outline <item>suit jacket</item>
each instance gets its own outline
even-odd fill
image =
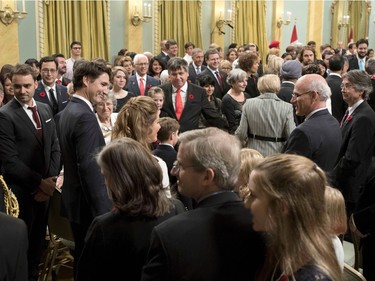
[[[275,138],[283,138],[287,139],[295,127],[292,105],[281,100],[275,94],[265,93],[256,98],[248,99],[244,105],[243,108],[240,124],[235,134],[243,141],[247,141],[247,147],[258,150],[263,156],[267,156],[273,154],[282,152],[284,142],[273,142],[255,139],[248,135],[251,133],[259,136]]]
[[[56,89],[58,108],[58,112],[53,112],[55,116],[56,114],[64,109],[68,103],[69,99],[69,96],[67,92],[67,87],[62,85],[56,84]],[[49,105],[52,111],[53,111],[52,103],[49,99],[44,87],[44,86],[41,80],[40,82],[39,80],[37,89],[35,91],[34,98],[35,100]]]
[[[284,148],[283,152],[289,153],[293,153],[304,156],[312,160],[322,169],[327,172],[331,171],[334,167],[336,160],[338,156],[341,144],[341,133],[338,121],[329,113],[327,109],[325,109],[314,113],[311,117],[295,128],[291,134]]]
[[[345,113],[347,106],[342,97],[341,88],[342,78],[336,75],[329,75],[326,79],[327,83],[331,90],[332,95],[331,96],[331,100],[332,114],[340,123]]]
[[[105,144],[104,139],[95,114],[85,102],[79,98],[73,97],[64,111],[61,112],[58,121],[58,127],[64,166],[64,180],[62,196],[63,202],[67,212],[68,217],[70,221],[78,224],[87,223],[91,223],[92,219],[97,216],[108,212],[111,208],[111,204],[107,194],[104,179],[95,160],[95,156]]]
[[[148,261],[143,269],[141,281],[156,280],[185,280],[206,281],[229,280],[233,281],[242,280],[255,280],[256,271],[263,265],[264,249],[264,243],[260,234],[252,231],[252,215],[235,193],[231,192],[224,192],[209,196],[199,202],[197,208],[186,213],[181,214],[166,221],[155,227],[152,233],[150,249],[148,253]]]
[[[184,212],[184,208],[181,202],[173,198],[173,202],[177,205],[170,212],[158,218],[151,218],[143,215],[131,216],[118,210],[110,212],[96,218],[91,225],[86,238],[84,250],[79,260],[77,274],[77,280],[96,280],[100,281],[105,280],[120,280],[124,278],[124,273],[126,270],[126,280],[130,280],[139,281],[141,276],[142,268],[146,261],[147,253],[150,243],[151,232],[155,226],[179,213]]]
[[[256,75],[251,75],[253,76],[248,77],[247,84],[245,91],[245,92],[249,94],[250,97],[253,98],[259,96],[260,94],[258,89],[257,86],[258,77],[254,76]]]
[[[356,55],[351,55],[349,56],[348,57],[349,67],[348,71],[356,69],[359,69],[359,64],[358,59]],[[367,61],[367,55],[365,58],[365,61]]]
[[[342,129],[342,143],[334,170],[335,186],[342,190],[344,197],[349,204],[353,204],[357,203],[362,185],[366,179],[368,170],[374,150],[375,126],[375,114],[366,101],[365,101],[360,104],[343,124]]]
[[[207,68],[201,72],[198,76],[208,75],[209,76],[215,81],[215,89],[213,95],[215,97],[220,99],[229,91],[230,87],[227,82],[227,74],[223,71],[220,70],[219,72],[221,79],[221,87],[215,75]]]
[[[28,280],[27,257],[28,242],[27,235],[27,229],[25,224],[22,220],[0,213],[0,249],[1,247],[0,256],[0,280],[6,280],[23,281]]]
[[[130,76],[129,79],[127,86],[127,90],[133,94],[135,96],[139,96],[140,94],[140,92],[136,75],[132,75],[134,76]],[[147,96],[148,91],[151,87],[160,85],[160,81],[156,79],[151,76],[147,75],[144,95]]]
[[[159,157],[166,162],[168,170],[168,172],[170,180],[171,180],[171,177],[170,172],[173,166],[173,163],[176,161],[177,157],[177,153],[175,149],[169,145],[159,144],[152,152],[152,154],[157,156]],[[177,178],[173,177],[175,179],[174,181],[175,183],[176,179]]]
[[[206,93],[204,89],[192,83],[188,83],[187,93],[186,98],[185,105],[179,121],[180,125],[180,132],[182,132],[199,128],[199,121],[202,113],[209,124],[214,127],[223,128],[225,124],[218,112],[209,104]],[[161,111],[165,112],[168,116],[177,120],[173,103],[172,98],[173,89],[171,83],[168,83],[161,86],[164,92],[165,97],[163,106]]]
[[[37,107],[43,130],[43,142],[37,136],[37,131],[34,125],[20,104],[16,99],[13,99],[0,109],[0,159],[2,159],[2,170],[5,180],[9,186],[16,194],[20,192],[28,195],[37,189],[40,185],[41,179],[58,175],[60,164],[60,149],[55,126],[55,124],[50,107],[42,103],[36,102]]]
[[[190,64],[189,67],[189,78],[190,82],[195,84],[199,85],[197,80],[197,76],[196,69],[195,69],[193,64]],[[203,65],[201,67],[201,72],[205,70],[207,67]]]

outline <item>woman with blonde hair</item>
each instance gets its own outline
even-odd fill
[[[162,173],[156,159],[139,143],[129,138],[122,138],[112,142],[101,151],[97,157],[97,161],[106,182],[108,193],[114,204],[114,210],[94,219],[86,237],[84,249],[78,263],[77,280],[121,280],[126,273],[126,280],[140,280],[142,268],[145,263],[151,235],[154,226],[183,211],[182,203],[176,200],[168,199],[162,187]]]
[[[295,127],[292,105],[281,100],[276,94],[280,88],[280,80],[278,76],[272,74],[268,74],[261,77],[258,82],[258,88],[261,95],[255,98],[247,100],[244,106],[239,126],[235,133],[242,142],[246,143],[248,148],[252,148],[258,150],[262,155],[266,156],[281,152],[287,139]]]
[[[345,268],[344,267],[344,251],[342,243],[338,237],[338,235],[344,235],[347,230],[347,218],[344,198],[341,192],[337,189],[327,186],[325,192],[325,201],[326,209],[328,217],[328,224],[330,228],[330,232],[332,237],[332,240],[337,258],[341,269]]]
[[[121,66],[117,66],[112,69],[112,74],[111,78],[112,88],[110,92],[111,93],[113,93],[116,99],[117,100],[116,105],[114,108],[114,112],[119,112],[119,111],[128,100],[134,96],[133,94],[123,89],[126,85],[128,80],[128,76],[125,69]]]
[[[253,216],[253,227],[255,231],[265,232],[268,246],[267,260],[260,273],[258,280],[326,280],[339,281],[344,280],[336,257],[328,224],[324,199],[327,180],[324,172],[317,165],[307,158],[296,155],[279,154],[267,157],[254,169],[250,176],[249,186],[252,198],[251,209]]]
[[[138,96],[132,98],[123,106],[118,114],[116,122],[112,132],[112,140],[118,139],[124,137],[128,137],[137,141],[151,153],[152,146],[157,140],[157,133],[160,129],[159,118],[160,111],[152,98],[147,96]],[[169,190],[169,178],[166,163],[161,159],[155,156],[154,156],[158,161],[163,173],[163,186],[166,190],[167,194],[170,195]]]

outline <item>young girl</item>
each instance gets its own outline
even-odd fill
[[[162,89],[159,87],[155,86],[151,88],[150,88],[148,92],[148,96],[150,96],[154,101],[160,111],[160,113],[159,117],[168,117],[168,115],[164,112],[161,110],[163,106],[164,100],[164,93]]]

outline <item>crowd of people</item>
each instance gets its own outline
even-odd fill
[[[57,180],[62,183],[62,212],[69,220],[74,238],[74,275],[76,280],[112,280],[126,277],[134,280],[342,280],[344,263],[342,241],[337,237],[349,231],[363,240],[363,272],[367,280],[375,280],[375,271],[371,263],[375,258],[374,184],[375,120],[375,57],[366,39],[351,42],[346,50],[339,46],[321,45],[318,58],[315,42],[309,41],[306,46],[290,45],[282,52],[276,39],[270,43],[266,61],[262,61],[256,44],[229,45],[225,54],[222,47],[212,43],[206,51],[189,42],[185,43],[185,55],[179,58],[177,41],[171,39],[160,42],[161,52],[157,55],[120,50],[113,63],[100,58],[83,59],[81,42],[73,41],[70,46],[71,54],[67,60],[63,54],[55,54],[39,59],[29,59],[23,64],[2,66],[0,76],[0,156],[1,174],[19,201],[19,221],[0,217],[0,221],[18,228],[29,241],[18,245],[10,244],[12,254],[0,254],[0,277],[6,276],[5,280],[38,280],[38,270],[45,244],[49,198],[53,196]],[[1,269],[7,263],[7,271]],[[9,239],[5,232],[3,240]]]

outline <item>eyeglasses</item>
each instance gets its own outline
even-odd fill
[[[44,73],[54,73],[58,70],[54,69],[42,69],[41,71]]]
[[[148,63],[138,63],[134,65],[141,66],[146,66],[150,64]]]
[[[351,83],[342,83],[340,86],[341,89],[345,88],[348,89],[353,87],[353,84]]]
[[[292,98],[295,98],[296,99],[306,94],[308,94],[312,92],[313,91],[307,91],[307,92],[299,94],[300,93],[294,93],[292,94]]]
[[[195,165],[182,166],[180,162],[176,161],[173,164],[171,171],[171,173],[177,174],[180,170],[182,167],[182,169],[186,169],[190,167],[195,167]]]

